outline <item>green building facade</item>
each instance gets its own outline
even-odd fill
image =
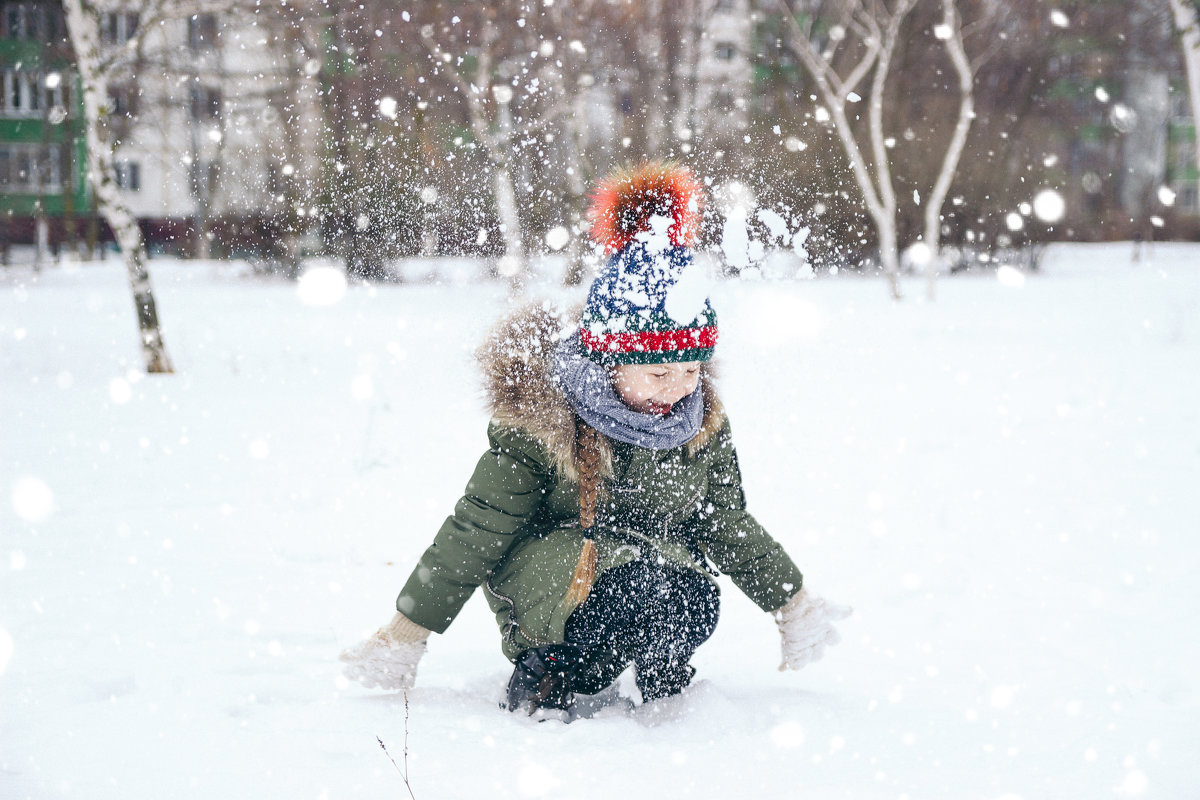
[[[1179,211],[1194,216],[1200,213],[1200,172],[1197,168],[1196,154],[1197,142],[1195,121],[1192,117],[1187,84],[1182,82],[1173,88],[1170,120],[1168,132],[1168,183],[1177,194],[1176,205]]]
[[[82,95],[74,71],[61,3],[44,0],[3,0],[0,4],[0,236],[10,243],[31,241],[37,218],[59,221],[52,226],[61,231],[64,223],[72,228],[75,220],[89,216],[89,198],[86,179],[86,142],[83,125]]]

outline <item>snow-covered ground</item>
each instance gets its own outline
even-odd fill
[[[967,275],[942,281],[938,302],[889,302],[883,281],[848,277],[722,285],[714,298],[722,320],[723,393],[733,421],[752,509],[798,560],[812,589],[857,610],[842,626],[845,642],[802,673],[778,673],[775,624],[727,583],[720,628],[695,658],[699,682],[664,716],[612,712],[567,726],[517,718],[496,707],[509,672],[483,599],[477,595],[446,636],[434,637],[406,711],[404,697],[346,685],[335,655],[390,617],[393,597],[459,493],[485,443],[485,419],[469,352],[505,302],[501,286],[468,280],[440,285],[353,287],[329,306],[319,280],[298,286],[243,277],[231,266],[154,262],[154,278],[176,376],[141,377],[131,304],[118,264],[0,273],[0,798],[403,798],[405,759],[414,797],[984,798],[1198,797],[1200,786],[1200,247],[1158,245],[1149,261],[1133,264],[1126,245],[1052,248],[1041,275]]]

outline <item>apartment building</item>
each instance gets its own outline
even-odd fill
[[[116,9],[105,15],[101,33],[106,47],[122,47],[135,32],[142,37],[136,60],[108,85],[115,140],[116,179],[131,210],[140,219],[150,247],[204,256],[259,249],[270,232],[270,220],[285,212],[307,214],[309,208],[283,209],[285,203],[300,203],[289,184],[312,184],[316,170],[316,144],[320,129],[315,74],[295,48],[290,48],[288,31],[277,16],[238,10],[182,15],[143,32],[136,12]]]
[[[71,68],[71,58],[60,4],[46,0],[8,0],[0,4],[0,259],[5,258],[12,243],[36,243],[42,258],[90,214],[84,179],[86,162],[81,123],[82,108]]]

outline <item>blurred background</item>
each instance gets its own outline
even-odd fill
[[[729,274],[770,264],[773,250],[791,254],[781,269],[918,270],[932,263],[947,272],[1005,261],[1036,268],[1042,242],[1193,239],[1200,235],[1195,110],[1189,99],[1188,63],[1198,58],[1194,0],[648,0],[496,0],[489,2],[358,0],[123,2],[8,0],[0,5],[0,263],[99,258],[124,235],[113,207],[125,207],[151,256],[245,258],[260,270],[296,276],[305,257],[334,257],[352,277],[411,280],[399,260],[421,256],[485,257],[493,273],[519,283],[532,257],[559,252],[564,282],[580,281],[587,254],[582,219],[591,185],[613,167],[647,157],[677,159],[693,167],[711,189],[704,236]]]

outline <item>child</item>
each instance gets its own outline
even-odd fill
[[[430,632],[444,632],[476,588],[482,586],[501,629],[503,653],[516,664],[507,688],[509,710],[572,709],[575,694],[594,694],[609,686],[631,662],[643,703],[680,693],[695,674],[688,659],[715,629],[720,608],[714,565],[764,610],[774,612],[782,637],[782,669],[800,669],[840,639],[831,623],[850,614],[809,594],[793,561],[747,512],[730,427],[712,382],[709,363],[717,338],[716,315],[688,272],[701,216],[702,189],[688,170],[670,163],[651,163],[610,176],[592,199],[593,235],[612,256],[592,285],[581,316],[563,317],[544,306],[529,307],[502,322],[479,350],[493,412],[487,450],[457,504],[398,596],[393,622],[342,655],[347,676],[368,685],[400,690],[411,687]]]

